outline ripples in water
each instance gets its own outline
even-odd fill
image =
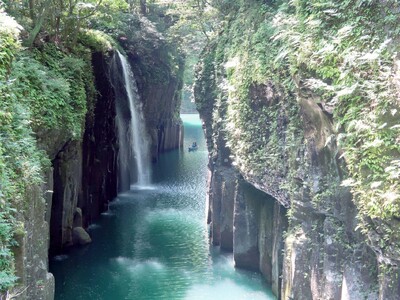
[[[56,300],[134,300],[215,300],[268,300],[275,299],[263,284],[259,274],[234,269],[232,255],[221,254],[218,248],[210,246],[206,221],[206,196],[207,158],[205,141],[199,120],[189,115],[190,124],[185,129],[185,145],[195,140],[199,145],[199,151],[189,153],[185,151],[173,151],[161,156],[153,172],[155,183],[145,189],[140,189],[133,185],[129,191],[122,193],[110,204],[107,212],[103,214],[98,223],[101,228],[91,228],[90,232],[94,242],[85,248],[72,250],[67,261],[51,261],[56,280]]]

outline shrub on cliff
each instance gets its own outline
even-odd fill
[[[44,44],[39,48],[22,51],[18,37],[21,29],[17,22],[1,10],[0,15],[0,158],[0,293],[14,285],[17,279],[14,274],[14,261],[12,248],[18,246],[14,238],[15,232],[24,232],[24,213],[32,204],[27,192],[31,186],[43,184],[43,172],[50,164],[47,154],[37,146],[37,136],[42,139],[42,147],[51,144],[50,132],[63,136],[65,140],[81,138],[85,118],[88,108],[92,107],[95,96],[94,82],[90,62],[90,51],[81,46],[68,53],[60,49],[54,44]]]
[[[0,132],[0,293],[14,285],[17,279],[14,274],[14,263],[12,247],[17,245],[14,239],[14,231],[21,226],[20,222],[24,207],[25,192],[27,185],[40,181],[40,171],[42,158],[41,153],[36,147],[35,141],[32,137],[32,131],[29,124],[29,113],[20,103],[13,90],[14,84],[9,77],[14,57],[19,47],[18,35],[21,28],[13,19],[2,11],[0,11]]]
[[[13,66],[11,76],[14,81],[13,90],[24,105],[29,108],[31,112],[30,116],[33,127],[37,130],[63,129],[63,131],[68,131],[67,135],[77,139],[81,136],[84,119],[86,112],[86,84],[91,84],[86,82],[87,77],[86,70],[90,68],[90,63],[71,54],[67,54],[61,51],[53,44],[45,44],[41,50],[36,49],[32,52],[23,52],[19,54],[17,59]]]
[[[359,212],[360,227],[368,237],[373,248],[385,256],[400,258],[398,244],[400,237],[394,221],[400,217],[400,183],[399,179],[400,167],[399,159],[400,151],[400,126],[398,122],[400,107],[398,92],[400,88],[397,53],[399,46],[397,39],[400,19],[398,12],[400,7],[397,1],[342,1],[334,2],[318,1],[311,3],[307,1],[295,1],[289,8],[278,13],[273,22],[279,33],[273,38],[280,43],[281,62],[290,66],[292,77],[301,76],[303,87],[307,88],[319,97],[321,103],[332,111],[337,130],[336,137],[343,149],[349,177],[343,184],[350,187]]]
[[[224,6],[226,25],[216,40],[217,46],[211,53],[206,53],[200,65],[199,79],[213,81],[221,93],[214,98],[205,98],[199,93],[198,108],[210,106],[206,102],[214,101],[211,105],[221,106],[218,100],[222,93],[227,97],[226,118],[221,120],[216,115],[215,123],[220,122],[226,131],[227,143],[231,148],[235,163],[241,171],[261,178],[271,171],[284,177],[293,176],[280,169],[280,158],[292,159],[300,148],[301,136],[295,132],[301,120],[297,110],[299,106],[297,100],[303,98],[314,99],[332,119],[337,130],[326,140],[326,146],[337,141],[347,165],[348,175],[343,184],[351,188],[354,200],[359,212],[359,226],[367,236],[371,246],[380,255],[379,259],[390,257],[400,259],[399,232],[396,228],[400,214],[400,183],[399,179],[400,131],[398,120],[400,105],[398,98],[399,92],[398,26],[400,22],[398,2],[393,0],[383,1],[250,1],[239,1],[231,8],[223,1],[213,1]],[[270,100],[274,108],[257,100],[257,86],[264,86],[271,96]],[[276,133],[279,123],[284,137],[277,138]],[[291,188],[282,183],[282,188],[295,191],[296,187]],[[279,94],[279,103],[274,104],[275,96]],[[213,73],[201,73],[207,69],[214,70]],[[214,68],[209,67],[211,57]],[[292,161],[294,167],[299,162]]]

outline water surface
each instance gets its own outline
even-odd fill
[[[110,205],[109,211],[103,214],[97,223],[89,228],[94,242],[84,248],[71,250],[63,256],[52,258],[51,269],[56,279],[56,300],[90,300],[155,299],[176,300],[180,299],[257,300],[275,299],[259,274],[235,269],[232,254],[220,253],[219,249],[209,245],[205,203],[207,151],[198,115],[182,115],[185,125],[185,149],[170,152],[161,156],[159,163],[153,166],[153,184],[151,189],[134,190],[121,194]],[[196,140],[200,149],[195,152],[188,152],[187,147]]]

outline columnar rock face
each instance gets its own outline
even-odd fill
[[[335,142],[329,139],[333,132],[331,116],[305,95],[299,94],[296,102],[292,103],[292,110],[287,106],[289,102],[272,83],[250,86],[247,101],[251,104],[249,110],[256,115],[261,111],[267,112],[265,123],[273,125],[258,129],[257,134],[247,132],[255,139],[268,140],[267,147],[254,145],[254,151],[263,151],[260,156],[270,153],[270,161],[258,161],[257,155],[245,157],[231,151],[229,145],[241,142],[231,140],[227,133],[226,121],[233,100],[228,98],[227,91],[219,88],[224,80],[223,64],[217,61],[212,64],[216,48],[212,44],[201,61],[195,92],[199,109],[204,125],[210,156],[209,166],[210,172],[208,196],[212,243],[233,250],[236,266],[260,271],[271,285],[275,294],[281,299],[391,299],[397,295],[397,281],[393,280],[391,285],[385,281],[390,279],[391,273],[382,274],[384,279],[379,281],[376,256],[366,242],[365,237],[355,230],[357,226],[357,212],[348,189],[339,185],[346,170]],[[238,128],[228,128],[232,131],[241,130],[244,135],[248,127]],[[260,120],[250,117],[248,128]]]
[[[377,299],[377,279],[375,255],[364,241],[363,237],[355,232],[356,222],[356,211],[349,192],[341,187],[328,195],[333,209],[328,211],[323,207],[324,203],[317,206],[311,202],[310,187],[304,182],[309,181],[314,189],[318,189],[323,193],[321,185],[327,176],[340,176],[340,167],[336,162],[333,150],[318,146],[322,143],[320,134],[329,130],[329,120],[317,106],[311,108],[306,100],[301,109],[306,137],[297,154],[298,160],[307,161],[310,166],[308,170],[298,169],[292,179],[297,188],[296,192],[288,199],[281,185],[269,185],[283,179],[276,174],[270,172],[266,180],[241,171],[231,165],[222,141],[218,136],[224,135],[224,131],[212,130],[218,127],[207,116],[207,111],[201,111],[205,126],[211,152],[209,165],[212,171],[209,186],[210,218],[212,243],[228,249],[233,248],[234,257],[236,266],[261,271],[267,282],[271,284],[274,293],[284,299]],[[292,172],[290,162],[281,160],[281,164],[287,171]],[[290,226],[288,223],[287,212],[288,202],[291,206]],[[233,240],[230,229],[233,223]],[[234,208],[232,215],[232,204]]]
[[[73,245],[81,245],[90,242],[90,238],[84,229],[96,219],[107,207],[107,203],[117,195],[117,160],[118,150],[115,125],[115,99],[109,76],[109,58],[104,54],[94,52],[92,62],[96,88],[99,93],[95,103],[90,103],[89,112],[86,117],[85,129],[82,141],[66,141],[65,145],[58,152],[53,160],[53,179],[54,183],[51,213],[50,240],[50,253],[55,254],[65,247]]]
[[[129,56],[129,60],[133,68],[137,81],[140,96],[143,103],[144,114],[151,139],[151,154],[154,161],[158,160],[158,155],[163,152],[183,146],[183,128],[182,123],[179,117],[179,110],[181,101],[180,97],[182,85],[181,77],[183,73],[174,74],[164,62],[162,62],[165,50],[161,45],[160,48],[154,49],[151,58],[147,57],[142,58],[133,54]],[[148,71],[149,65],[159,64],[158,69]],[[180,65],[181,70],[183,65]]]
[[[235,202],[234,227],[234,249],[233,249],[235,264],[238,267],[248,268],[257,271],[259,270],[260,260],[260,250],[258,246],[259,236],[261,229],[259,226],[259,218],[258,214],[260,211],[260,204],[257,195],[252,194],[250,187],[246,187],[243,183],[239,183],[238,189],[236,193]]]
[[[115,92],[111,83],[109,66],[112,53],[93,53],[92,64],[96,87],[98,94],[95,103],[89,103],[92,107],[86,117],[85,129],[82,141],[66,141],[59,151],[53,150],[55,157],[53,161],[54,171],[54,191],[52,200],[51,227],[51,253],[56,253],[66,246],[70,246],[74,244],[85,244],[90,241],[90,237],[83,230],[90,224],[108,207],[108,203],[117,195],[117,168],[118,146],[115,119]],[[144,108],[147,125],[152,141],[152,152],[153,160],[157,159],[159,153],[180,147],[183,141],[182,137],[183,129],[181,122],[175,115],[179,106],[179,99],[180,79],[169,74],[170,80],[151,85],[141,75],[141,69],[137,68],[133,70],[138,81],[140,95]],[[137,66],[131,59],[132,66]]]
[[[54,181],[50,228],[51,241],[50,248],[56,251],[65,246],[72,245],[72,236],[74,215],[77,207],[78,197],[81,190],[82,168],[81,144],[78,140],[73,142],[68,142],[57,155],[53,162],[53,179]]]
[[[226,144],[226,131],[222,130],[221,121],[224,117],[225,109],[224,97],[213,99],[215,85],[212,81],[202,88],[203,94],[197,89],[197,96],[205,97],[213,105],[205,105],[200,110],[200,114],[204,122],[204,127],[209,153],[209,172],[207,200],[209,207],[210,238],[214,245],[218,245],[224,250],[233,252],[236,267],[259,271],[265,276],[267,282],[271,285],[273,292],[277,295],[281,294],[284,243],[283,234],[287,231],[288,223],[286,215],[287,209],[272,197],[245,180],[239,170],[232,165],[231,153]]]
[[[336,202],[335,209],[332,213],[317,209],[310,202],[309,191],[300,184],[295,198],[290,199],[292,216],[290,226],[288,223],[287,208],[270,194],[278,195],[268,190],[266,185],[254,180],[250,174],[243,174],[247,179],[243,178],[240,172],[234,167],[223,161],[219,151],[213,148],[211,153],[216,154],[210,161],[211,175],[209,181],[209,194],[208,198],[210,209],[211,237],[213,245],[218,245],[227,250],[233,250],[235,266],[260,271],[271,285],[274,293],[284,299],[359,299],[363,297],[367,299],[377,299],[376,289],[377,279],[375,271],[376,262],[373,253],[359,235],[353,233],[356,225],[355,211],[349,192],[339,190],[337,195],[332,195],[331,200]],[[319,161],[322,155],[326,160],[327,153],[317,154],[312,142],[311,149],[307,149],[313,156],[315,168],[321,168]],[[315,185],[322,175],[314,174]],[[218,141],[214,141],[212,146],[221,145]],[[214,137],[222,133],[214,132]],[[300,177],[292,180],[298,182]],[[283,204],[288,203],[286,198]]]
[[[257,189],[243,179],[235,169],[226,165],[221,165],[218,158],[213,164],[211,175],[209,179],[209,189],[208,194],[210,233],[211,242],[226,251],[234,251],[235,266],[242,268],[259,271],[264,275],[276,295],[280,293],[284,243],[282,237],[288,226],[286,214],[286,209],[270,196]]]
[[[44,217],[44,212],[46,209],[47,199],[52,188],[51,181],[41,186],[32,186],[28,193],[30,206],[27,210],[25,216],[24,228],[21,228],[21,232],[17,232],[15,238],[19,246],[14,249],[16,265],[16,274],[19,278],[19,283],[24,287],[13,292],[18,295],[16,299],[23,300],[37,299],[42,300],[54,300],[54,278],[52,274],[48,272],[49,224]]]
[[[280,294],[281,279],[283,259],[283,253],[284,245],[282,237],[288,226],[286,214],[286,209],[273,198],[257,189],[242,179],[238,183],[235,201],[234,228],[234,253],[235,265],[238,267],[249,268],[258,271],[262,273],[276,295]]]
[[[115,120],[116,113],[115,98],[115,93],[111,84],[110,77],[109,58],[102,53],[94,53],[92,57],[92,63],[95,80],[95,85],[98,92],[98,96],[93,111],[93,115],[87,115],[83,140],[82,191],[77,205],[82,209],[83,222],[81,226],[86,227],[90,224],[98,217],[100,213],[108,209],[108,202],[112,200],[117,194],[117,164],[118,148],[116,127]]]
[[[151,153],[153,161],[157,161],[159,153],[181,147],[183,142],[182,136],[183,132],[183,127],[179,115],[181,100],[181,96],[184,61],[176,46],[168,43],[166,38],[154,25],[154,23],[148,21],[145,17],[141,16],[128,27],[124,30],[126,35],[120,42],[127,54],[129,62],[135,75],[139,92],[143,106],[144,115],[151,139]]]

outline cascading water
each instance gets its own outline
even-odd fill
[[[150,169],[149,140],[142,111],[142,106],[138,92],[135,77],[127,60],[118,50],[113,59],[111,67],[111,76],[116,95],[116,119],[119,143],[119,190],[124,191],[136,187],[141,188],[150,185]]]

